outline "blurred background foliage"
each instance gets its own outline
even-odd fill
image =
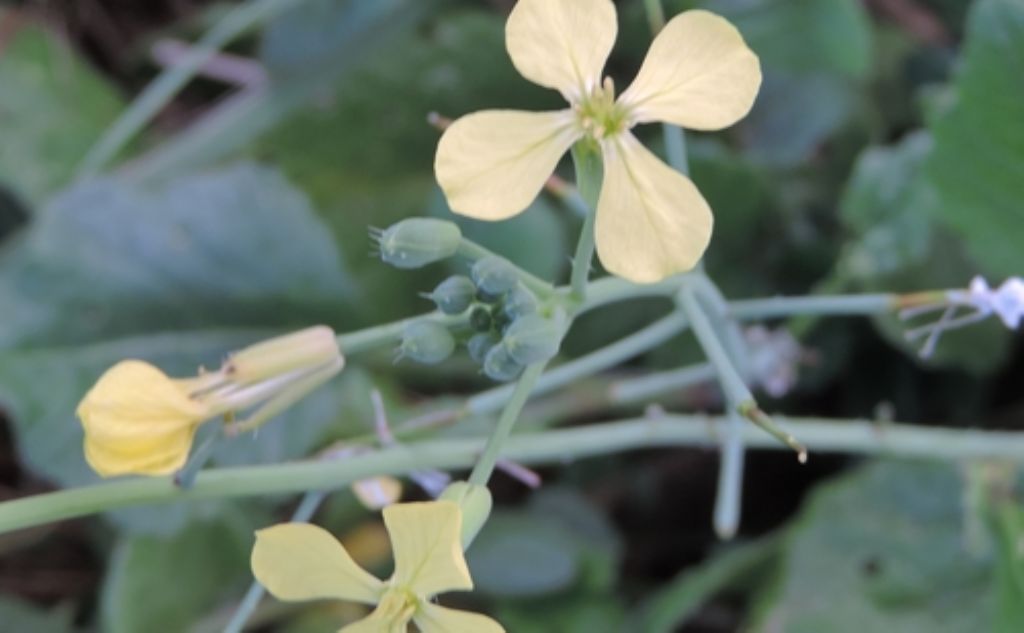
[[[193,40],[230,10],[230,3],[201,1],[37,0],[0,8],[0,277],[0,499],[92,482],[72,412],[83,391],[116,359],[134,355],[181,373],[215,364],[225,351],[285,328],[323,321],[342,331],[414,314],[430,307],[421,297],[450,270],[394,271],[368,256],[367,229],[414,215],[451,216],[433,182],[431,167],[437,132],[425,122],[428,111],[455,116],[486,107],[559,108],[559,97],[519,78],[503,50],[503,0],[306,0],[230,46],[249,72],[232,84],[206,77],[195,80],[105,176],[85,181],[74,175],[87,150],[159,68],[148,53],[159,40]],[[752,453],[748,460],[742,529],[735,543],[719,544],[709,526],[718,457],[711,452],[679,449],[615,456],[544,468],[545,488],[529,494],[510,478],[496,481],[499,509],[471,552],[475,608],[492,610],[513,633],[788,631],[1017,632],[1024,630],[1024,512],[1016,502],[1014,469],[1003,465],[915,463],[816,454],[805,468],[786,454]],[[670,0],[667,13],[704,6],[733,20],[763,61],[765,84],[750,117],[725,133],[688,135],[693,176],[717,212],[706,268],[730,298],[816,292],[902,291],[964,286],[975,273],[996,282],[1024,270],[1024,0]],[[253,529],[288,515],[294,499],[273,498],[136,509],[0,537],[0,629],[45,632],[218,631],[249,581],[247,558]],[[767,405],[784,413],[889,419],[935,425],[1022,429],[1022,345],[993,321],[945,337],[931,361],[921,361],[893,321],[833,320],[795,324],[808,361],[794,390]],[[397,420],[429,403],[488,386],[468,363],[449,362],[442,373],[390,362],[387,353],[359,358],[336,381],[260,434],[225,446],[215,458],[220,465],[299,459],[333,440],[370,430],[369,390],[381,389]],[[468,235],[544,276],[563,281],[579,219],[544,197],[525,214],[500,226],[459,219]],[[387,567],[387,545],[376,521],[342,491],[318,515],[371,567]],[[580,321],[562,351],[567,358],[606,344],[660,315],[663,305],[640,302],[603,310]],[[335,629],[354,615],[347,606],[269,604],[257,613],[260,630],[296,633]],[[625,87],[651,40],[641,1],[619,1],[621,35],[607,71]],[[620,412],[586,405],[600,378],[527,409],[529,425],[595,421]],[[612,378],[697,360],[696,346],[684,336],[618,370]],[[660,403],[678,410],[715,410],[715,389],[699,387]],[[659,129],[638,131],[658,148]]]

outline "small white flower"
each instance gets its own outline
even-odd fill
[[[908,341],[926,337],[920,355],[925,358],[931,356],[939,338],[943,332],[961,328],[983,320],[995,314],[1008,329],[1016,330],[1024,317],[1024,281],[1019,277],[1008,278],[997,288],[992,288],[983,277],[975,276],[966,290],[951,290],[941,295],[944,300],[908,308],[901,311],[899,316],[904,320],[928,313],[942,310],[942,314],[937,322],[906,331]],[[955,315],[960,308],[974,309],[970,313],[960,316]]]

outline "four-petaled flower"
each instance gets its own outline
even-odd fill
[[[750,110],[761,82],[760,64],[735,27],[719,16],[699,10],[685,12],[672,19],[656,37],[633,84],[616,100],[611,80],[601,81],[602,69],[616,39],[617,19],[612,0],[519,0],[506,25],[506,45],[514,66],[524,77],[540,85],[558,90],[570,104],[570,109],[541,113],[506,110],[481,111],[458,119],[442,134],[435,161],[436,177],[454,212],[479,219],[500,220],[520,213],[533,201],[565,152],[576,142],[588,138],[600,148],[604,166],[595,227],[596,247],[601,261],[610,272],[637,282],[652,282],[693,267],[707,248],[713,222],[708,204],[688,178],[667,166],[636,139],[630,131],[637,124],[660,121],[696,130],[718,130],[737,122]]]
[[[311,524],[294,523],[280,524],[258,532],[251,561],[254,574],[270,593],[282,600],[298,601],[329,598],[359,602],[377,607],[366,617],[341,629],[343,633],[406,633],[409,621],[414,622],[422,633],[503,633],[501,625],[484,615],[441,607],[431,601],[434,595],[447,591],[472,589],[472,582],[463,554],[461,539],[462,513],[456,502],[438,501],[392,505],[383,510],[384,522],[391,539],[396,569],[389,580],[381,581],[358,566],[339,542],[328,532]]]

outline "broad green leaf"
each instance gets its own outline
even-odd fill
[[[1024,129],[1024,83],[1024,3],[1019,0],[979,0],[971,6],[962,65],[955,82],[955,103],[950,111],[932,123],[936,146],[927,164],[928,175],[938,195],[937,214],[966,239],[968,250],[989,274],[1005,276],[1019,275],[1024,268],[1021,246],[1024,241]]]
[[[225,599],[241,595],[251,576],[248,563],[253,537],[251,532],[260,525],[251,519],[243,519],[241,513],[231,513],[221,520],[196,523],[172,538],[162,538],[150,536],[124,536],[116,545],[102,590],[101,618],[104,631],[111,633],[136,633],[142,631],[188,631],[204,612]]]
[[[4,318],[0,325],[0,349],[43,344],[53,346],[156,331],[220,327],[305,325],[339,315],[350,290],[335,246],[303,196],[271,169],[242,165],[177,181],[154,193],[128,187],[115,180],[96,181],[76,187],[53,200],[0,258],[0,305],[4,305]]]
[[[963,531],[962,480],[955,466],[921,462],[875,462],[848,476],[817,489],[793,525],[778,582],[761,608],[752,630],[778,630],[790,633],[862,633],[866,631],[898,631],[902,633],[974,633],[992,630],[991,561],[977,558],[966,550]]]
[[[0,180],[19,195],[35,204],[68,181],[75,166],[109,123],[113,121],[121,107],[120,100],[112,89],[61,40],[57,32],[47,30],[32,21],[21,26],[9,40],[5,39],[3,53],[0,57],[0,136]],[[8,11],[0,9],[0,17],[9,15]]]

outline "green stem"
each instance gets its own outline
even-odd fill
[[[543,374],[539,379],[533,391],[533,395],[541,395],[555,390],[573,382],[578,379],[598,373],[659,345],[686,329],[688,322],[680,312],[673,312],[667,316],[613,343],[566,363]],[[464,408],[465,412],[472,415],[479,415],[494,412],[508,401],[513,394],[514,386],[505,385],[478,394],[468,399]]]
[[[714,367],[727,400],[731,409],[755,423],[767,432],[796,451],[801,462],[806,461],[807,449],[791,435],[778,427],[770,417],[761,410],[752,394],[733,364],[696,297],[693,288],[684,285],[678,296],[679,304],[690,320],[692,328],[709,360]]]
[[[842,315],[846,316],[882,314],[894,310],[899,304],[899,295],[889,294],[865,294],[859,295],[808,296],[804,297],[779,297],[733,301],[729,303],[731,315],[738,319],[745,320],[769,319],[797,315]]]
[[[145,88],[90,150],[78,168],[77,177],[84,178],[93,176],[118,155],[133,137],[146,126],[148,122],[168,104],[183,86],[224,46],[246,32],[291,8],[300,4],[305,0],[256,0],[239,5],[228,13],[202,37],[183,59],[163,72]]]
[[[400,341],[407,326],[413,323],[424,321],[432,321],[450,328],[465,325],[468,321],[468,315],[445,315],[439,312],[433,312],[414,317],[338,335],[337,338],[340,349],[346,355],[352,355],[379,347],[393,344]]]
[[[799,314],[845,315],[850,316],[884,314],[899,306],[899,295],[878,294],[813,297],[779,297],[733,301],[729,302],[729,315],[739,320],[750,321],[791,316]],[[671,278],[655,284],[637,285],[615,277],[605,277],[587,284],[586,298],[576,311],[576,315],[618,302],[642,298],[674,296],[686,281],[699,273],[692,273]],[[449,316],[434,312],[338,335],[339,344],[346,355],[352,355],[395,343],[400,340],[405,327],[410,323],[422,320],[432,320],[448,327],[458,327],[467,324],[468,316]],[[554,288],[538,279],[553,293],[558,294],[568,290],[565,286]]]
[[[486,487],[503,447],[511,434],[512,429],[528,399],[534,386],[544,369],[545,363],[539,363],[527,366],[517,383],[500,416],[485,446],[468,479],[469,483]]]
[[[551,284],[545,281],[513,263],[509,262],[517,271],[522,283],[541,298],[546,298],[553,294],[554,288]],[[463,237],[458,247],[458,254],[469,259],[476,260],[488,257],[503,257],[490,250]]]
[[[381,475],[401,475],[424,468],[455,469],[473,465],[482,447],[482,439],[456,438],[396,446],[342,460],[327,461],[317,460],[260,466],[215,469],[200,472],[193,487],[186,491],[175,486],[171,478],[128,478],[105,483],[37,495],[0,503],[0,533],[41,524],[131,506],[219,498],[274,495],[311,490],[332,490],[344,487],[359,479]],[[865,420],[780,419],[798,432],[812,450],[960,461],[1002,459],[1024,464],[1024,433],[940,428],[894,424],[881,425]],[[716,430],[725,420],[720,417],[668,414],[572,428],[514,435],[504,444],[503,457],[527,464],[552,463],[643,448],[675,446],[717,447]],[[754,427],[744,426],[742,432],[746,446],[772,450],[782,448],[775,440]]]
[[[571,282],[571,296],[578,301],[582,301],[586,297],[589,276],[595,249],[595,239],[594,230],[598,203],[603,176],[602,171],[602,161],[599,152],[585,141],[581,141],[573,146],[572,153],[579,193],[588,210],[579,237],[572,265]]]
[[[609,388],[610,400],[615,403],[635,402],[655,399],[668,393],[714,380],[717,375],[713,366],[708,363],[700,363],[678,369],[651,373],[637,378],[619,381],[612,384]]]

